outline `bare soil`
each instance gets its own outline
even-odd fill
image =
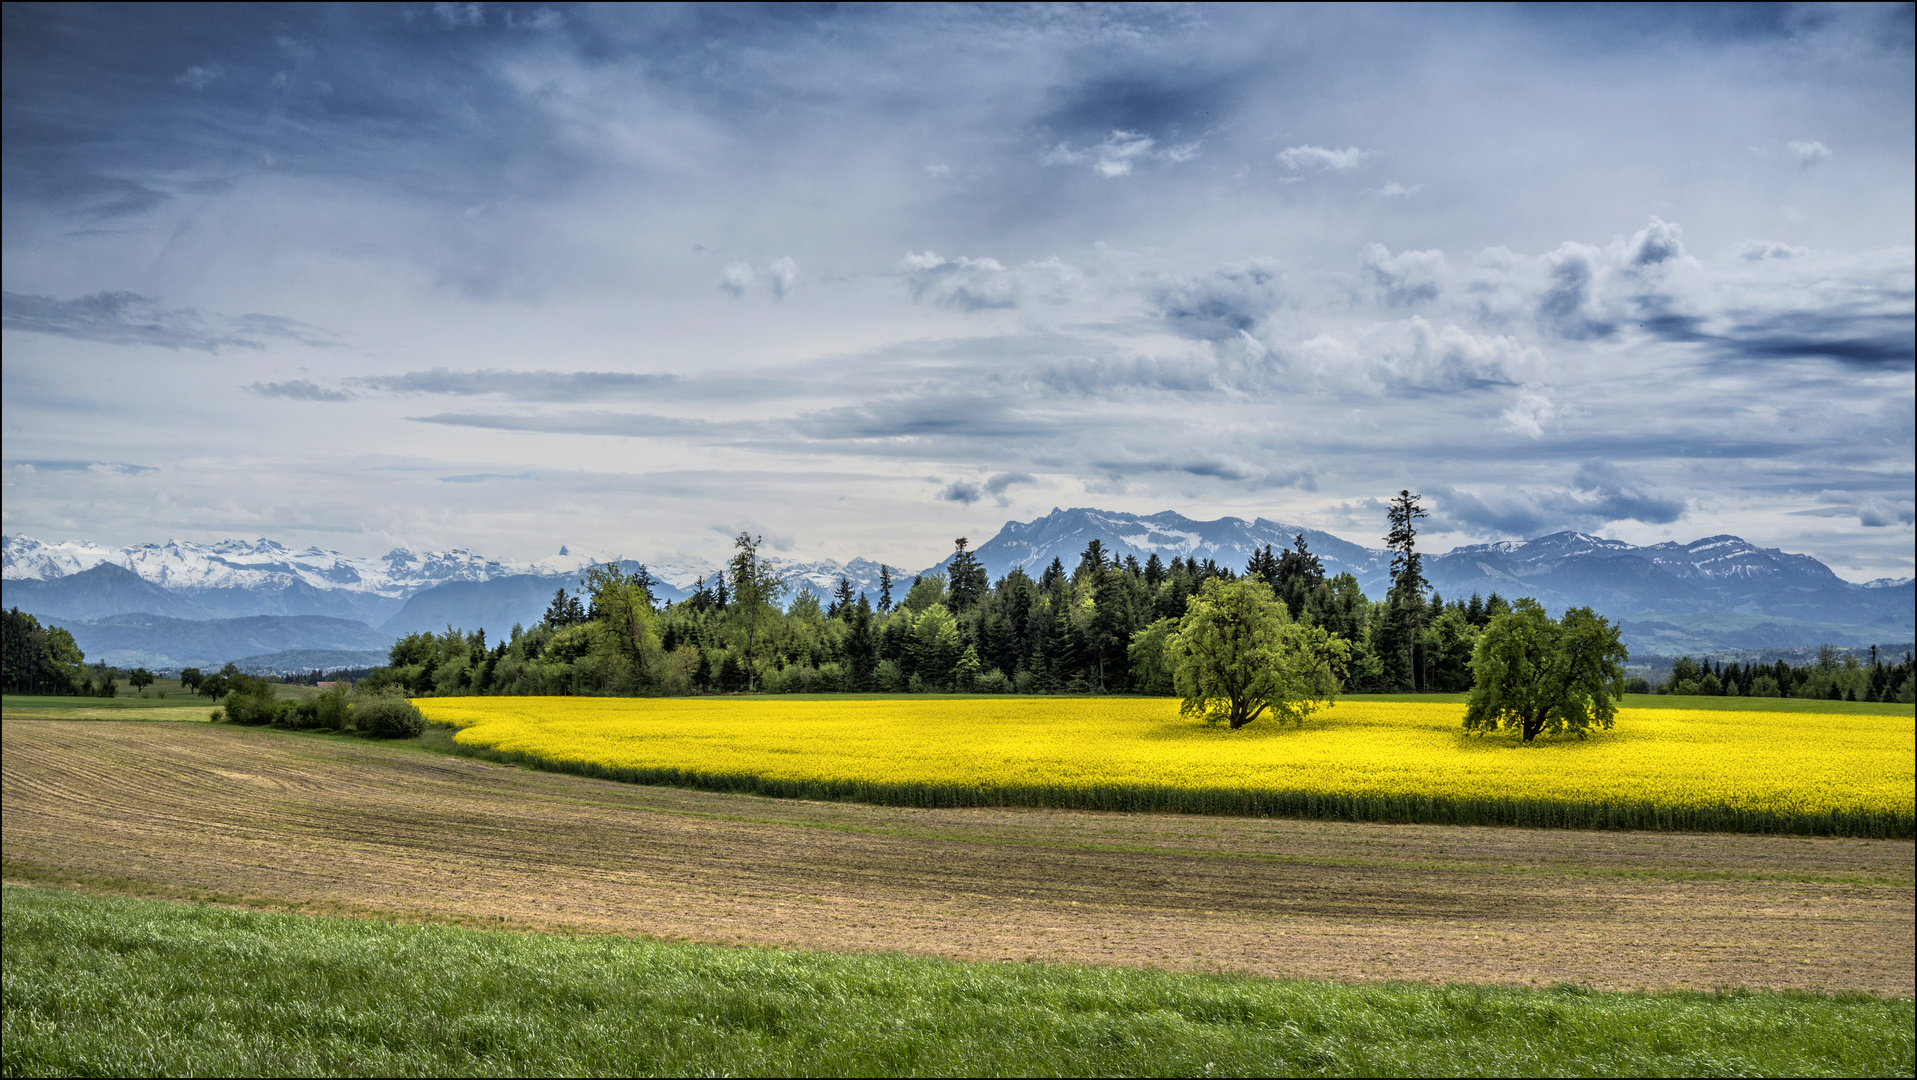
[[[1606,989],[1751,988],[1854,990],[1908,997],[1917,989],[1917,880],[1913,842],[1703,834],[1615,833],[991,809],[917,810],[635,786],[512,768],[395,745],[212,725],[7,718],[0,725],[0,846],[7,881],[314,912],[779,947],[1243,971],[1277,977],[1546,985],[1568,981]]]

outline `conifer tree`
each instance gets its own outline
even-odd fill
[[[969,541],[964,536],[955,540],[956,551],[950,567],[947,595],[950,606],[955,613],[968,611],[980,601],[988,586],[987,573],[976,557],[967,549]]]
[[[1158,553],[1154,550],[1149,556],[1144,566],[1144,578],[1148,586],[1155,589],[1165,580],[1167,573],[1165,566]]]
[[[1416,520],[1427,516],[1419,501],[1421,497],[1405,489],[1388,503],[1389,530],[1385,540],[1393,555],[1391,569],[1393,584],[1386,601],[1387,606],[1381,652],[1387,679],[1395,689],[1423,690],[1422,653],[1418,640],[1427,616],[1425,593],[1428,584],[1422,573],[1422,556],[1415,548]]]

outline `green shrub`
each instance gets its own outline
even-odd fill
[[[412,703],[402,696],[382,694],[361,700],[352,710],[353,726],[363,735],[370,738],[408,738],[417,736],[425,730],[426,718]]]
[[[227,699],[225,708],[226,718],[229,722],[252,726],[279,724],[293,711],[296,703],[275,701],[271,686],[262,682],[261,686],[234,693]]]
[[[345,689],[337,687],[310,699],[298,703],[289,709],[285,710],[279,723],[283,726],[299,729],[313,729],[340,730],[346,726],[349,718],[349,708]]]

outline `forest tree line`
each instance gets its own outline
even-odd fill
[[[1911,703],[1917,700],[1917,680],[1912,677],[1917,664],[1908,651],[1900,660],[1887,662],[1873,645],[1868,661],[1826,645],[1807,664],[1793,665],[1780,658],[1770,664],[1725,663],[1681,657],[1673,662],[1671,675],[1651,689],[1662,694],[1774,698],[1787,697],[1826,700]]]
[[[1330,577],[1301,535],[1288,550],[1261,548],[1242,570],[1195,558],[1115,557],[1092,539],[1071,567],[1056,559],[1035,575],[1019,567],[993,582],[961,537],[947,572],[894,580],[886,570],[874,599],[842,580],[830,598],[802,590],[785,603],[784,586],[760,557],[756,539],[741,533],[725,573],[700,581],[685,602],[657,605],[644,567],[628,575],[611,566],[592,567],[574,591],[559,590],[540,623],[489,643],[484,632],[414,633],[394,643],[389,666],[368,676],[373,683],[399,685],[415,695],[689,694],[743,692],[1175,693],[1164,647],[1207,579],[1257,578],[1269,586],[1290,619],[1328,632],[1349,645],[1342,681],[1346,692],[1463,692],[1472,686],[1471,657],[1481,630],[1511,605],[1499,595],[1448,601],[1429,589],[1416,546],[1417,497],[1406,492],[1393,500],[1390,513],[1393,586],[1381,601],[1368,598],[1350,573]]]

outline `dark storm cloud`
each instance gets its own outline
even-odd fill
[[[1535,491],[1511,489],[1489,498],[1448,486],[1431,487],[1433,527],[1469,535],[1531,537],[1562,530],[1595,530],[1618,521],[1636,521],[1655,525],[1672,523],[1686,515],[1686,501],[1633,480],[1606,461],[1589,461],[1580,466],[1566,489]]]
[[[941,500],[970,505],[988,497],[994,498],[1001,507],[1008,506],[1010,501],[1004,494],[1013,486],[1037,484],[1036,478],[1029,473],[1017,472],[1007,472],[991,476],[981,482],[962,480],[955,481],[940,490],[936,497]]]
[[[1839,311],[1802,311],[1779,313],[1739,324],[1724,334],[1701,333],[1694,326],[1672,327],[1666,333],[1672,340],[1705,342],[1723,360],[1764,362],[1803,359],[1833,360],[1867,369],[1910,366],[1917,358],[1917,333],[1908,314],[1847,313]]]
[[[64,301],[50,297],[7,292],[0,294],[0,322],[6,329],[129,346],[138,345],[217,352],[224,348],[264,349],[264,339],[279,339],[308,346],[333,347],[338,339],[325,330],[278,316],[246,315],[231,318],[205,314],[193,308],[166,309],[153,299],[129,292],[105,292]]]
[[[1232,69],[1222,70],[1212,65],[1193,65],[1174,70],[1127,70],[1098,74],[1054,91],[1052,106],[1035,118],[1039,127],[1069,139],[1088,141],[1103,138],[1111,131],[1134,131],[1167,136],[1203,134],[1194,126],[1215,123],[1235,113],[1249,88],[1263,77],[1254,65],[1229,63]]]

